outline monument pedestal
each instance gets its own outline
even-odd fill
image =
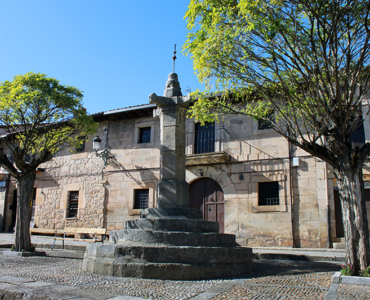
[[[177,74],[171,72],[167,81],[163,98],[153,94],[149,95],[150,103],[156,103],[158,108],[155,114],[161,118],[161,144],[160,181],[157,187],[157,208],[146,209],[142,210],[140,219],[125,222],[125,230],[110,231],[110,244],[90,244],[86,251],[83,264],[83,270],[98,274],[128,277],[181,280],[190,280],[220,278],[244,275],[252,270],[252,250],[248,248],[237,247],[234,235],[219,233],[219,224],[215,222],[204,221],[202,211],[188,208],[189,204],[189,187],[185,177],[185,118],[190,99],[182,96]]]
[[[133,277],[155,279],[192,280],[221,278],[239,276],[252,271],[252,252],[250,248],[237,247],[234,234],[220,234],[218,230],[218,223],[201,220],[202,212],[196,209],[182,208],[153,208],[142,211],[142,219],[127,221],[125,230],[112,231],[110,235],[110,244],[90,244],[86,251],[83,264],[83,270],[98,274],[125,277]]]

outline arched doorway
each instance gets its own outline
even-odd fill
[[[202,178],[197,180],[190,184],[190,208],[199,209],[203,211],[203,220],[218,222],[220,227],[219,226],[220,233],[224,233],[224,195],[222,189],[218,183],[212,179],[208,178]]]

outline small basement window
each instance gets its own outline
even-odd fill
[[[72,218],[77,217],[78,209],[78,203],[79,195],[79,191],[71,191],[69,192],[68,201],[68,211],[67,216],[68,218]]]
[[[134,209],[144,209],[148,208],[149,193],[149,189],[136,189],[138,190],[134,190],[135,195],[133,196],[135,197],[134,202]]]
[[[259,191],[258,195],[259,201],[259,206],[279,205],[279,183],[277,182],[262,182],[260,183],[259,184]]]
[[[141,127],[143,128],[139,128],[139,142],[137,143],[150,143],[151,133],[151,127]]]

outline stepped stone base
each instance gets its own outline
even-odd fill
[[[125,277],[133,277],[155,279],[190,280],[221,278],[239,276],[248,273],[252,270],[252,248],[237,247],[235,240],[235,235],[227,234],[220,234],[218,223],[201,220],[202,212],[198,210],[186,208],[150,208],[142,211],[141,219],[137,220],[127,221],[125,230],[111,231],[110,236],[110,244],[90,244],[86,250],[83,265],[83,270],[98,274]]]
[[[246,274],[252,270],[252,251],[250,248],[234,247],[177,247],[155,246],[132,246],[113,244],[108,245],[94,244],[90,244],[86,251],[83,264],[83,270],[98,274],[125,277],[132,277],[154,279],[193,280],[231,277]]]

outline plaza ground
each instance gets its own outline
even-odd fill
[[[334,272],[339,270],[341,262],[337,261],[303,261],[298,259],[306,259],[310,257],[307,251],[311,253],[312,260],[329,258],[342,255],[344,251],[331,251],[323,248],[321,252],[302,249],[291,250],[277,249],[257,249],[261,258],[267,252],[272,258],[274,253],[288,259],[254,259],[254,268],[253,272],[242,278],[190,281],[153,280],[149,279],[123,278],[97,275],[85,272],[81,268],[84,252],[67,250],[50,250],[51,237],[32,237],[34,244],[45,242],[46,257],[12,257],[0,255],[0,299],[146,299],[293,299],[370,299],[370,287],[340,284],[335,293],[328,293]],[[67,241],[66,248],[78,247],[83,248],[88,242]],[[13,238],[14,234],[0,234],[0,244],[5,244]]]

